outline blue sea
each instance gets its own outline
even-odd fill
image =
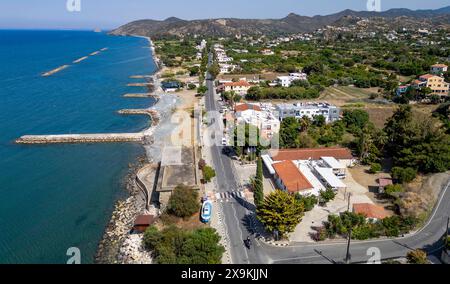
[[[128,83],[140,81],[128,77],[132,75],[151,74],[156,69],[147,40],[142,38],[110,36],[106,34],[82,31],[16,31],[0,30],[0,263],[65,263],[69,258],[66,254],[68,248],[75,247],[80,249],[82,263],[92,263],[99,242],[112,213],[114,202],[127,195],[123,185],[129,164],[134,162],[138,156],[145,155],[142,146],[134,144],[47,145],[43,146],[23,146],[14,144],[14,140],[22,135],[33,134],[98,133],[141,131],[150,124],[146,116],[122,116],[117,114],[118,110],[126,108],[147,108],[153,103],[151,99],[123,98],[124,93],[145,92],[144,88],[126,87]],[[71,64],[68,68],[49,77],[42,77],[41,74],[66,64]],[[71,62],[85,56],[103,48],[108,49],[77,64]]]

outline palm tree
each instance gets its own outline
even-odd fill
[[[301,132],[304,132],[308,130],[311,124],[311,120],[306,116],[304,116],[299,120],[300,124]]]

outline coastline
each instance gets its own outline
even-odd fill
[[[135,218],[146,211],[146,200],[144,192],[141,190],[136,181],[138,173],[141,169],[149,165],[151,157],[150,158],[147,150],[145,157],[138,157],[136,163],[130,166],[129,174],[124,178],[125,182],[124,187],[129,196],[116,202],[110,220],[98,245],[96,253],[94,257],[94,263],[103,264],[131,263],[151,263],[151,256],[140,247],[141,239],[135,235],[130,235],[129,233],[133,225]],[[157,93],[159,83],[158,79],[162,71],[161,62],[155,51],[154,44],[149,37],[133,35],[130,36],[144,38],[148,40],[152,56],[152,59],[156,66],[155,72],[150,76],[153,80],[155,87],[151,95],[157,98],[153,106],[159,102]],[[154,129],[160,121],[156,123],[153,120],[150,127],[142,131],[152,135]],[[152,211],[158,211],[154,207]],[[143,146],[145,150],[145,142]],[[159,212],[151,212],[156,214]],[[139,256],[135,256],[136,252]]]

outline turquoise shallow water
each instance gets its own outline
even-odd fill
[[[27,134],[91,133],[140,131],[149,125],[148,118],[143,116],[121,116],[116,113],[119,109],[147,107],[153,102],[149,99],[133,99],[121,98],[124,93],[145,91],[139,88],[126,87],[127,83],[134,82],[128,76],[155,72],[155,68],[146,39],[130,37],[114,37],[101,33],[66,31],[0,31],[0,263],[65,263],[68,258],[65,253],[69,247],[80,247],[83,263],[91,263],[99,241],[110,216],[115,201],[126,194],[123,189],[123,179],[127,172],[128,165],[145,152],[141,146],[132,144],[22,146],[13,144],[14,139]],[[109,49],[70,67],[50,77],[41,77],[40,74],[73,61],[105,47]]]

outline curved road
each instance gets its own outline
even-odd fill
[[[255,220],[254,206],[242,199],[237,198],[234,202],[218,203],[223,214],[225,230],[230,248],[232,263],[239,264],[284,264],[317,263],[343,263],[346,256],[347,242],[329,242],[320,244],[314,243],[298,243],[285,247],[276,247],[254,239],[252,248],[248,251],[244,245],[243,240],[253,233],[258,224]],[[445,232],[447,218],[450,214],[450,178],[446,186],[441,192],[439,199],[430,219],[422,229],[415,233],[402,238],[373,240],[369,241],[352,241],[350,251],[352,263],[365,263],[378,253],[382,259],[387,259],[405,256],[410,250],[419,248],[424,249],[431,255],[442,247],[442,237]],[[217,188],[215,192],[226,192],[239,190],[239,183],[236,179],[234,166],[230,158],[222,153],[220,142],[210,147],[215,170],[217,174],[216,181]],[[216,129],[222,129],[219,124],[221,119],[216,103],[216,96],[214,88],[214,81],[208,73],[207,80],[208,91],[205,100],[206,108],[210,121],[214,122]],[[220,141],[221,137],[215,137],[216,141]],[[216,131],[219,135],[223,131]],[[209,64],[213,63],[210,58]]]

